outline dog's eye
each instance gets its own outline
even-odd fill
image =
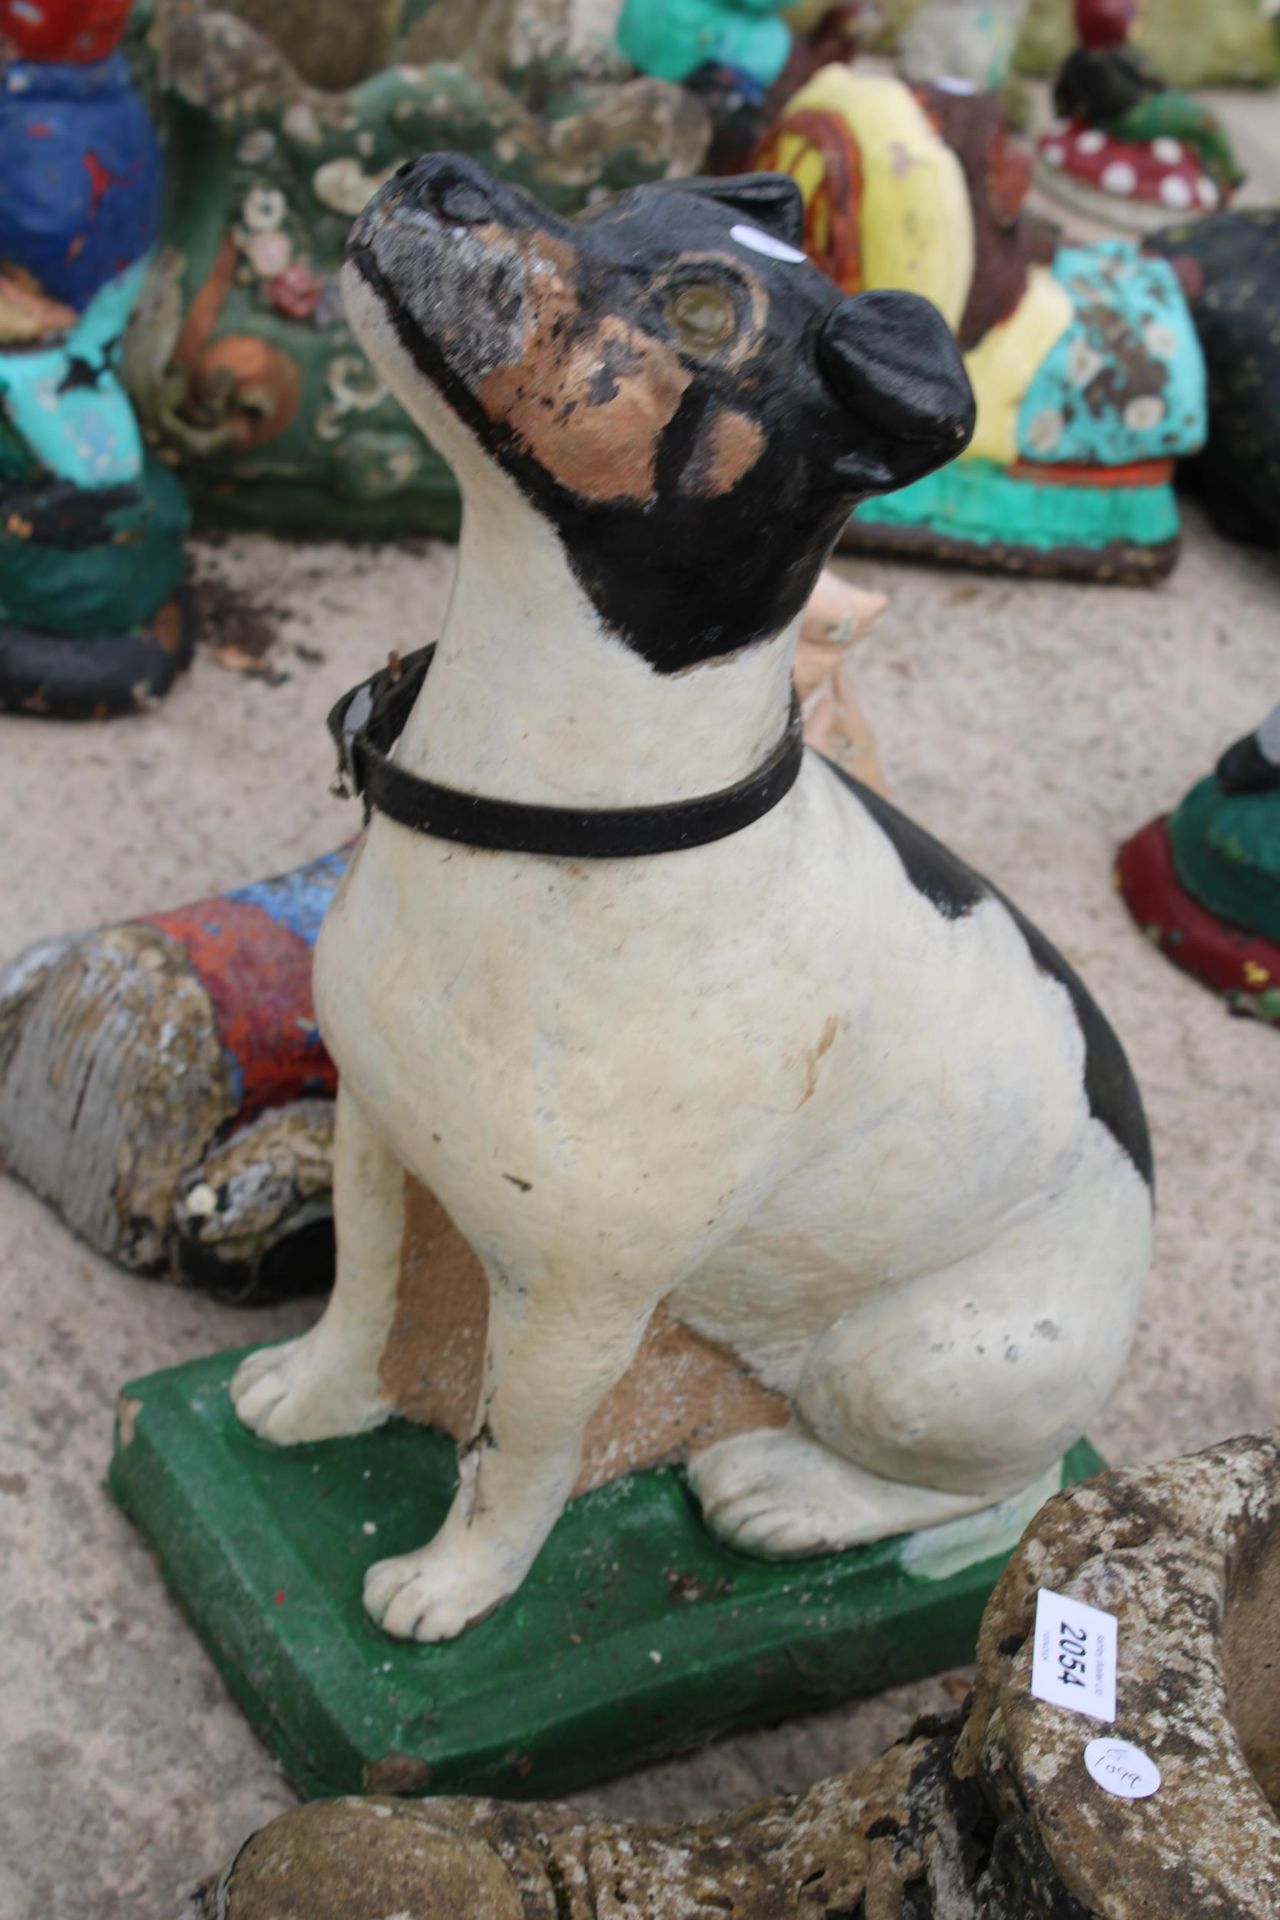
[[[737,328],[734,300],[726,288],[713,282],[685,285],[668,300],[664,308],[664,318],[684,350],[697,354],[709,354],[730,338]]]

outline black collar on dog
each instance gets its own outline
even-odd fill
[[[372,808],[416,831],[481,848],[574,858],[616,858],[659,854],[706,844],[734,833],[766,814],[787,794],[799,774],[803,756],[802,719],[794,693],[788,727],[777,748],[756,772],[731,787],[685,802],[620,809],[581,809],[524,804],[473,795],[421,778],[397,766],[389,754],[422,687],[436,649],[427,647],[397,660],[343,697],[332,710],[327,723],[339,752],[339,793],[353,789],[365,799],[366,820]]]

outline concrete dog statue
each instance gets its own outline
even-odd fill
[[[313,1332],[242,1362],[232,1390],[242,1420],[281,1445],[368,1429],[390,1412],[377,1369],[393,1311],[408,1170],[437,1195],[482,1263],[489,1291],[485,1367],[451,1512],[431,1544],[369,1570],[365,1606],[389,1634],[432,1642],[458,1634],[517,1589],[566,1501],[591,1413],[626,1372],[658,1307],[734,1355],[790,1404],[791,1423],[718,1441],[687,1462],[708,1525],[738,1549],[772,1558],[822,1553],[977,1512],[1046,1475],[1099,1409],[1125,1361],[1149,1260],[1151,1159],[1141,1104],[1120,1044],[1061,957],[995,891],[885,802],[808,752],[792,785],[739,829],[656,853],[641,837],[611,858],[529,850],[519,832],[485,845],[409,828],[377,807],[322,929],[314,971],[317,1014],[340,1073],[335,1151],[337,1285]],[[804,603],[855,498],[906,483],[958,452],[972,427],[972,400],[952,338],[932,306],[907,294],[842,295],[798,252],[803,208],[791,182],[772,176],[644,187],[569,225],[452,154],[405,166],[356,221],[344,280],[353,325],[403,402],[456,469],[466,502],[458,575],[429,682],[400,733],[394,780],[520,820],[664,820],[755,777],[787,739],[791,656]]]

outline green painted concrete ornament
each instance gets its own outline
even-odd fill
[[[792,35],[781,15],[787,0],[626,0],[618,24],[618,41],[624,53],[640,70],[674,81],[685,81],[703,64],[726,66],[743,72],[763,88],[773,84],[782,72],[791,53]]]
[[[167,689],[189,656],[191,641],[179,593],[184,567],[186,504],[178,482],[144,447],[139,425],[120,381],[120,346],[155,244],[161,196],[160,153],[149,114],[119,44],[127,23],[128,0],[97,6],[85,0],[0,0],[0,710],[68,717],[93,717],[142,708]]]
[[[390,394],[348,329],[336,282],[350,221],[399,164],[425,150],[451,149],[474,155],[560,212],[575,212],[594,194],[696,169],[710,132],[705,110],[678,87],[583,62],[569,51],[562,0],[530,0],[478,12],[441,0],[426,10],[385,5],[371,11],[341,0],[307,8],[241,5],[242,17],[189,0],[158,0],[152,37],[168,122],[169,192],[164,241],[128,339],[126,375],[151,443],[182,468],[202,518],[287,534],[329,533],[348,537],[457,532],[457,491],[446,467]]]
[[[161,1570],[256,1730],[303,1794],[479,1792],[522,1798],[568,1791],[727,1732],[797,1715],[970,1659],[982,1608],[1023,1528],[1060,1477],[993,1514],[812,1561],[772,1564],[733,1551],[706,1531],[682,1472],[655,1466],[585,1492],[565,1510],[520,1597],[459,1639],[429,1648],[382,1635],[361,1608],[364,1570],[444,1519],[456,1485],[455,1451],[444,1435],[401,1419],[375,1433],[295,1448],[270,1447],[238,1422],[227,1390],[240,1354],[229,1352],[130,1383],[122,1394],[110,1488],[156,1551]],[[1063,1464],[1064,1486],[1099,1469],[1099,1457],[1082,1442]]]
[[[1117,878],[1127,904],[1145,933],[1175,964],[1223,996],[1232,1011],[1280,1027],[1280,705],[1252,733],[1244,735],[1222,754],[1212,774],[1198,781],[1168,816],[1156,817],[1124,844],[1118,855]]]

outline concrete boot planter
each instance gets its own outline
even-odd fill
[[[920,1727],[870,1767],[702,1824],[638,1827],[562,1806],[514,1806],[491,1801],[358,1799],[314,1803],[279,1817],[250,1840],[223,1874],[191,1896],[181,1920],[366,1920],[404,1912],[419,1920],[669,1920],[728,1914],[739,1920],[990,1920],[1015,1914],[1021,1920],[1270,1920],[1280,1908],[1280,1748],[1280,1438],[1240,1438],[1160,1468],[1104,1474],[1049,1501],[1032,1524],[987,1607],[979,1643],[977,1684],[966,1714]],[[1092,1782],[1081,1757],[1099,1724],[1033,1699],[1030,1688],[1036,1593],[1043,1585],[1118,1615],[1118,1712],[1109,1734],[1143,1747],[1163,1776],[1159,1791],[1142,1801],[1114,1797]]]

